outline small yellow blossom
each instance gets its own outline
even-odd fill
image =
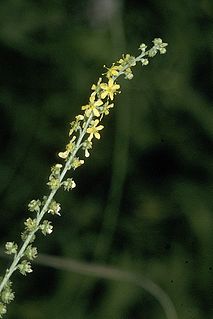
[[[93,95],[94,93],[95,95],[99,93],[100,89],[100,85],[102,81],[102,77],[101,79],[100,77],[97,83],[97,85],[93,84],[91,88],[94,92],[93,91]]]
[[[36,230],[37,226],[37,219],[28,218],[24,223],[25,227],[25,228],[28,232],[32,232],[32,231]]]
[[[69,153],[69,150],[68,152],[67,150],[63,152],[59,152],[58,155],[60,158],[65,159],[68,157]]]
[[[101,118],[102,120],[103,115],[108,115],[109,113],[109,109],[114,107],[114,103],[109,104],[107,101],[103,106]]]
[[[78,130],[80,126],[79,122],[83,120],[84,118],[84,116],[82,115],[78,115],[75,117],[75,121],[73,121],[70,123],[71,127],[71,128],[69,132],[69,136],[71,136],[73,132]]]
[[[85,157],[89,157],[90,155],[89,150],[92,149],[92,142],[90,141],[87,140],[89,139],[86,139],[83,144],[82,147],[85,152]]]
[[[84,160],[80,160],[78,157],[74,157],[72,161],[71,166],[74,170],[80,166],[84,164]]]
[[[124,72],[125,76],[125,79],[127,79],[131,80],[133,78],[133,74],[131,68],[127,68]]]
[[[164,54],[166,53],[166,49],[165,47],[169,44],[167,43],[163,43],[162,39],[160,38],[156,38],[151,42],[153,42],[156,50],[159,50],[160,54]]]
[[[98,131],[102,130],[105,127],[102,125],[96,126],[99,124],[99,120],[97,119],[92,121],[91,122],[91,126],[87,129],[87,133],[90,134],[88,140],[89,141],[91,141],[95,135],[95,138],[100,139],[100,133]]]
[[[120,58],[117,62],[122,65],[126,65],[126,62],[127,64],[130,57],[130,54],[126,54],[125,56],[123,53],[121,60]]]
[[[118,93],[116,92],[120,87],[120,85],[113,82],[115,81],[111,78],[110,78],[108,82],[108,84],[104,83],[101,83],[100,86],[103,91],[101,94],[101,98],[103,99],[108,96],[109,96],[112,101],[114,98],[114,94]]]
[[[131,54],[127,54],[125,55],[123,54],[121,59],[117,62],[123,67],[130,66],[134,66],[136,65],[136,61],[135,57],[130,55]]]
[[[67,180],[63,182],[64,188],[64,190],[68,191],[71,190],[76,187],[76,184],[72,178],[68,178]]]
[[[115,63],[112,63],[114,64],[110,67],[112,68],[107,68],[108,71],[106,72],[106,76],[109,80],[112,76],[117,77],[119,73],[119,69],[120,67],[115,65]]]
[[[144,53],[146,51],[147,45],[143,43],[141,43],[139,47],[139,50],[143,51],[141,52]]]
[[[103,104],[103,101],[100,99],[99,98],[96,102],[95,99],[95,92],[93,92],[90,97],[90,99],[89,104],[88,104],[84,106],[82,106],[82,110],[85,110],[85,113],[87,117],[89,117],[91,113],[92,111],[93,113],[96,117],[98,117],[100,116],[100,113],[98,109],[97,108]]]
[[[60,175],[60,173],[62,166],[61,164],[55,164],[55,165],[51,167],[51,174],[55,176],[55,177]]]
[[[73,136],[73,137],[70,142],[66,145],[66,150],[63,152],[59,152],[58,155],[60,158],[65,159],[67,158],[69,154],[73,149],[75,147],[75,143],[73,143],[76,138],[76,136]]]
[[[8,254],[15,254],[17,253],[18,245],[16,243],[12,242],[7,242],[5,246],[6,250],[5,253]]]
[[[55,190],[59,188],[61,183],[60,184],[60,180],[59,179],[54,177],[51,175],[50,174],[49,181],[47,184],[50,188],[51,190]]]

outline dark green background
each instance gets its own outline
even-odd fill
[[[153,38],[160,37],[169,44],[167,55],[155,57],[147,67],[136,66],[133,71],[135,75],[132,81],[120,80],[122,94],[116,97],[116,106],[104,123],[105,127],[100,142],[95,142],[92,154],[83,167],[73,174],[78,187],[71,193],[60,193],[57,198],[62,204],[62,218],[54,218],[55,232],[48,238],[39,237],[37,243],[40,252],[78,260],[111,265],[143,275],[151,279],[163,288],[174,302],[180,319],[212,318],[213,266],[212,242],[213,238],[212,199],[212,142],[213,128],[212,95],[212,55],[213,49],[212,8],[211,1],[200,0],[105,1],[108,6],[104,9],[104,1],[8,0],[0,2],[0,123],[1,135],[0,183],[1,211],[0,235],[2,244],[9,240],[17,240],[27,213],[27,204],[31,199],[40,197],[47,193],[46,184],[50,166],[57,161],[57,152],[63,150],[66,143],[69,123],[80,111],[80,106],[86,104],[92,82],[96,82],[103,71],[103,64],[110,65],[124,53],[138,54],[137,48],[142,41],[150,45]],[[16,298],[9,308],[8,319],[43,319],[74,318],[135,319],[139,318],[160,319],[166,318],[156,300],[145,291],[128,284],[92,278],[67,271],[35,266],[35,271],[26,278],[18,274],[13,278]],[[1,258],[2,274],[8,261]]]

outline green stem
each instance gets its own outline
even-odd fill
[[[52,190],[47,198],[46,202],[41,211],[37,216],[37,225],[36,229],[30,232],[21,247],[19,251],[14,257],[13,261],[10,267],[6,270],[5,275],[2,280],[0,284],[0,293],[1,293],[7,283],[9,279],[13,273],[17,268],[17,266],[20,260],[24,255],[25,251],[32,239],[34,235],[39,229],[39,227],[40,223],[44,216],[47,211],[48,207],[52,200],[54,196],[60,187],[59,188]],[[59,181],[62,182],[67,172],[70,168],[70,165],[74,157],[78,151],[81,147],[81,143],[86,133],[87,129],[91,122],[93,118],[93,113],[91,113],[86,122],[84,126],[82,131],[81,131],[77,142],[74,149],[66,163],[63,170],[60,175]],[[119,72],[117,76],[115,76],[111,77],[115,80],[127,69],[132,66],[127,64],[127,65],[123,67],[123,69]],[[149,51],[145,51],[147,52],[142,52],[135,60],[137,63],[144,56],[148,54]]]
[[[17,268],[17,266],[20,260],[24,255],[25,251],[32,239],[34,235],[39,229],[39,227],[40,223],[44,216],[47,210],[49,205],[59,188],[51,191],[48,197],[44,206],[39,214],[38,213],[37,220],[37,225],[36,229],[29,233],[23,244],[20,249],[17,255],[15,255],[12,263],[10,267],[6,271],[5,275],[0,285],[0,294],[2,290],[3,290],[9,279],[13,273]],[[83,130],[79,136],[78,140],[73,151],[65,165],[63,170],[60,176],[60,182],[62,182],[64,177],[69,169],[71,163],[73,159],[80,147],[81,143],[82,140],[91,121],[93,117],[93,116],[92,112],[89,118],[88,118]]]

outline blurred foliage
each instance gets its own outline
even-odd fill
[[[152,279],[168,293],[175,305],[181,319],[212,318],[212,265],[213,261],[212,246],[213,237],[212,200],[212,139],[213,131],[212,96],[212,59],[213,51],[212,4],[210,0],[163,1],[159,0],[140,1],[68,0],[1,0],[0,5],[0,54],[1,82],[0,87],[1,135],[0,184],[1,206],[1,242],[15,240],[21,231],[27,203],[32,199],[47,193],[46,182],[50,166],[57,161],[57,153],[65,146],[69,123],[86,101],[92,83],[96,81],[103,71],[103,64],[109,65],[124,53],[138,54],[136,49],[141,42],[149,42],[156,36],[169,43],[168,53],[151,61],[149,67],[135,69],[135,77],[128,83],[122,79],[122,94],[116,98],[116,107],[105,123],[106,128],[101,141],[96,144],[90,160],[74,175],[78,187],[70,194],[59,194],[57,198],[62,202],[64,216],[54,221],[55,230],[51,239],[38,238],[39,251],[88,261],[112,264],[120,268],[140,273]],[[25,279],[17,275],[15,279],[16,301],[11,305],[7,318],[52,319],[57,318],[130,318],[163,319],[165,316],[156,301],[146,292],[127,284],[102,280],[36,265],[34,273]],[[1,269],[7,262],[1,259]]]

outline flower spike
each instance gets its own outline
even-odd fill
[[[72,190],[77,186],[72,176],[65,179],[65,175],[71,170],[74,171],[84,163],[83,157],[88,158],[93,145],[94,138],[99,140],[101,136],[101,132],[105,127],[100,123],[104,117],[109,114],[114,105],[114,98],[119,93],[120,85],[116,81],[122,74],[127,79],[131,80],[133,76],[132,68],[139,62],[144,66],[148,64],[150,58],[154,57],[157,53],[166,54],[166,48],[168,44],[163,42],[160,38],[153,39],[153,46],[148,50],[146,44],[142,43],[139,47],[140,55],[135,57],[128,54],[124,55],[115,63],[110,67],[105,67],[108,71],[104,74],[106,78],[102,83],[102,77],[99,78],[97,84],[93,84],[91,88],[92,92],[89,98],[89,102],[81,107],[83,114],[77,115],[74,120],[70,123],[69,140],[64,150],[58,153],[61,162],[52,166],[47,184],[49,188],[49,194],[41,199],[32,199],[28,205],[28,211],[34,215],[34,218],[28,217],[24,223],[24,230],[21,235],[23,243],[19,246],[14,241],[8,241],[5,246],[6,254],[13,255],[14,257],[10,267],[6,271],[4,277],[0,278],[0,319],[4,316],[7,311],[7,305],[15,298],[11,286],[10,278],[17,269],[24,276],[32,272],[31,260],[34,260],[37,256],[37,248],[32,245],[36,238],[36,234],[39,230],[44,236],[49,235],[53,232],[52,222],[44,218],[45,215],[52,216],[60,216],[61,206],[55,201],[54,196],[60,188],[66,191]],[[82,149],[84,153],[78,154]]]

